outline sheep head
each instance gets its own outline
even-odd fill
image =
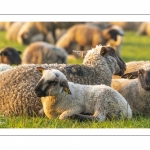
[[[140,69],[137,71],[124,74],[122,77],[123,78],[133,79],[138,78],[139,81],[143,89],[148,90],[150,90],[150,65],[148,64],[145,65]]]
[[[37,67],[37,68],[42,74],[42,76],[38,83],[37,83],[35,88],[35,92],[38,97],[52,96],[56,96],[60,93],[64,92],[64,90],[67,94],[71,94],[69,87],[68,82],[65,75],[61,72],[58,70],[49,68],[51,69],[47,70],[43,70],[45,69],[41,67]]]
[[[108,46],[102,46],[100,51],[100,55],[106,58],[110,56],[116,59],[113,60],[117,60],[116,61],[119,67],[118,71],[115,72],[114,75],[123,75],[125,70],[126,70],[126,65],[122,59],[118,56],[116,52],[112,47]]]

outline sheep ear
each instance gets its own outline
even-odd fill
[[[84,57],[87,53],[87,51],[81,51],[73,50],[73,52],[80,56],[81,58],[85,58]]]
[[[63,80],[61,81],[60,82],[60,86],[62,86],[64,91],[68,94],[71,94],[71,92],[69,88],[68,81],[67,80]]]
[[[44,70],[45,69],[41,67],[37,67],[37,70],[41,72],[43,75]]]
[[[127,74],[122,75],[122,78],[132,79],[136,79],[138,76],[138,71],[134,71],[136,72],[125,73]]]
[[[103,56],[108,53],[108,49],[106,47],[102,47],[100,53],[101,56]]]

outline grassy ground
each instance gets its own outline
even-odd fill
[[[54,119],[55,120],[50,120],[46,117],[42,118],[36,117],[29,117],[25,116],[19,117],[6,117],[0,116],[0,128],[149,128],[150,126],[150,117],[146,117],[138,116],[140,117],[135,116],[130,120],[124,120],[124,119],[117,121],[108,121],[100,123],[101,122],[88,122],[90,121],[81,122],[74,120],[67,119],[63,121],[58,120],[58,118]],[[125,32],[124,41],[121,52],[121,56],[124,61],[126,62],[136,60],[150,60],[150,37],[146,36],[137,36],[135,32],[131,32],[127,31],[129,32]],[[5,36],[5,32],[0,32],[0,49],[7,46],[11,46],[23,52],[24,48],[26,47],[25,45],[21,45],[16,42],[6,40]],[[79,65],[82,61],[81,59],[77,60],[69,59],[68,63],[73,64],[78,63]]]

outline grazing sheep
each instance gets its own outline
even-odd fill
[[[125,64],[117,54],[116,54],[114,49],[108,46],[95,46],[97,47],[90,50],[89,50],[84,59],[82,65],[57,64],[28,64],[22,65],[15,67],[11,70],[6,71],[6,72],[1,75],[0,76],[0,95],[1,99],[0,104],[0,111],[4,113],[2,114],[9,115],[20,115],[24,114],[32,116],[35,112],[37,114],[42,107],[42,105],[40,99],[35,94],[34,90],[35,86],[41,77],[41,76],[40,72],[35,68],[40,67],[42,67],[46,69],[50,68],[54,68],[59,70],[63,72],[66,76],[68,80],[74,82],[74,83],[87,84],[91,84],[95,85],[100,84],[105,84],[109,86],[111,85],[111,79],[113,74],[123,75],[123,74],[125,70]],[[42,114],[42,112],[39,113]],[[7,92],[7,97],[6,95]]]
[[[111,87],[113,88],[123,95],[128,102],[131,107],[133,114],[141,114],[150,116],[150,64],[146,64],[142,66],[138,71],[127,73],[122,76],[124,78],[129,78],[127,79],[113,79],[112,82]],[[138,78],[138,79],[135,78],[139,77]],[[131,79],[133,80],[128,80]]]
[[[24,23],[22,22],[14,22],[7,31],[6,33],[6,37],[8,40],[17,41],[17,36],[19,31]]]
[[[16,50],[17,49],[15,49],[11,47],[8,47],[4,48],[0,50],[0,63],[10,64],[11,65],[15,64],[16,65],[21,64],[21,60],[20,56],[21,52]]]
[[[26,48],[23,53],[22,58],[22,64],[32,64],[32,63],[37,64],[41,64],[48,63],[46,64],[55,63],[59,63],[57,64],[63,63],[67,63],[67,54],[65,50],[61,48],[59,48],[46,42],[42,42],[42,41],[40,42],[36,42],[32,43],[27,47]]]
[[[78,117],[83,120],[88,119],[88,120],[92,120],[105,121],[107,117],[111,119],[117,118],[118,120],[121,116],[124,118],[131,119],[132,115],[132,111],[131,111],[130,107],[124,97],[115,90],[114,91],[111,87],[104,85],[86,85],[76,84],[72,82],[68,82],[66,77],[63,73],[58,70],[54,69],[44,70],[44,69],[40,67],[41,68],[37,68],[41,73],[42,71],[42,76],[35,88],[35,92],[37,96],[42,98],[41,99],[42,103],[45,114],[48,118],[52,119],[58,116],[59,114],[59,119],[61,120],[79,113]],[[81,115],[80,114],[81,113],[88,113],[93,114],[93,116]]]
[[[139,28],[137,32],[138,35],[146,35],[150,36],[150,22],[143,22],[139,27]]]
[[[150,61],[130,61],[132,62],[127,62],[126,65],[126,71],[123,73],[127,73],[137,71],[144,65],[146,64],[150,64]],[[114,79],[118,79],[123,77],[117,75],[113,75],[112,78]]]
[[[80,46],[80,50],[85,50],[85,48],[94,47],[97,45],[98,45],[101,43],[103,45],[111,44],[109,45],[114,48],[116,51],[115,47],[116,48],[122,44],[122,35],[124,35],[123,29],[122,31],[120,27],[114,26],[101,30],[97,27],[91,26],[93,25],[83,24],[77,24],[69,28],[67,32],[62,36],[61,36],[59,40],[57,41],[56,46],[62,47],[62,48],[66,49],[66,50],[68,54],[72,54],[72,49],[69,47],[73,44],[76,43]],[[117,50],[118,55],[119,53],[119,51],[121,50]]]

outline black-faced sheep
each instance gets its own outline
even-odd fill
[[[43,64],[47,63],[48,64],[52,63],[56,63],[60,64],[67,63],[67,52],[62,48],[60,48],[46,42],[38,41],[40,42],[36,42],[32,43],[28,46],[26,48],[23,53],[22,58],[22,64],[33,64],[31,63],[38,64]]]
[[[76,44],[80,46],[80,50],[85,50],[85,46],[87,50],[88,49],[95,46],[100,44],[105,45],[110,44],[110,46],[114,48],[116,50],[118,46],[120,46],[122,43],[122,35],[124,34],[123,30],[117,28],[120,28],[115,26],[114,26],[101,30],[97,27],[91,26],[92,25],[82,24],[77,24],[69,28],[67,32],[57,41],[56,46],[62,47],[63,48],[67,50],[68,54],[72,54],[72,50],[74,50],[70,48],[71,45],[76,43]],[[117,50],[118,55],[119,54],[119,50]]]
[[[76,83],[85,84],[95,85],[100,84],[105,84],[109,86],[111,85],[111,81],[113,73],[114,74],[123,75],[123,74],[125,70],[125,63],[121,59],[116,53],[114,49],[108,46],[95,46],[97,47],[90,50],[89,50],[84,59],[82,65],[56,64],[28,64],[22,65],[15,67],[11,70],[5,71],[5,73],[1,74],[0,75],[0,95],[1,99],[0,104],[0,111],[4,113],[2,114],[9,115],[21,115],[24,113],[28,115],[33,115],[34,113],[38,113],[42,106],[40,99],[35,94],[34,90],[35,86],[41,77],[41,76],[40,72],[35,68],[40,67],[42,67],[46,69],[50,68],[54,68],[59,70],[63,72],[66,76],[68,80]],[[7,92],[7,97],[6,95]]]
[[[120,93],[108,86],[104,85],[86,85],[76,84],[72,82],[68,82],[66,77],[63,73],[58,70],[54,69],[44,70],[44,69],[40,67],[41,68],[37,68],[41,73],[42,71],[42,76],[35,88],[35,92],[39,98],[40,97],[42,98],[41,99],[43,107],[45,113],[48,118],[52,119],[59,116],[59,120],[65,119],[76,114],[85,113],[89,113],[94,115],[90,116],[84,115],[79,115],[83,120],[88,119],[88,120],[92,120],[105,121],[107,118],[112,119],[118,119],[122,117],[123,118],[131,119],[132,117],[132,113],[131,109],[129,105],[125,99]]]
[[[0,63],[10,64],[11,65],[15,65],[13,64],[17,65],[21,64],[21,57],[20,56],[21,52],[16,50],[17,49],[15,49],[11,47],[7,47],[0,50]]]

